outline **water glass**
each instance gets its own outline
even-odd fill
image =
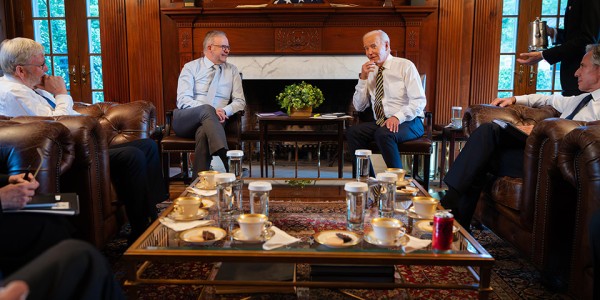
[[[262,214],[268,217],[269,203],[269,196],[272,186],[269,182],[256,181],[254,182],[250,182],[248,186],[249,193],[250,211],[251,214]]]
[[[381,217],[393,217],[394,203],[396,196],[396,188],[397,174],[384,172],[377,174],[377,179],[379,183],[379,212]]]
[[[356,176],[357,180],[363,182],[367,182],[369,178],[370,166],[370,157],[372,154],[372,150],[360,149],[355,150],[356,162]]]
[[[233,215],[241,206],[241,187],[236,183],[236,179],[234,174],[230,173],[221,173],[214,176],[217,186],[217,196],[218,214],[220,219],[230,219]]]
[[[368,187],[367,183],[361,182],[349,182],[345,184],[347,208],[347,228],[350,230],[355,230],[359,231],[362,230],[364,221],[367,198]]]
[[[236,178],[236,179],[240,180],[242,176],[242,165],[243,151],[241,150],[228,150],[226,156],[227,154],[228,160],[229,172],[235,174]]]

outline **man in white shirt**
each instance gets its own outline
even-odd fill
[[[426,100],[419,73],[413,63],[406,59],[395,57],[390,54],[391,49],[389,36],[383,31],[377,30],[366,33],[363,37],[364,50],[369,60],[362,65],[360,76],[353,98],[353,106],[358,111],[363,111],[369,107],[373,108],[374,121],[361,123],[349,128],[346,133],[349,152],[354,154],[355,150],[368,148],[370,142],[375,141],[387,166],[391,168],[402,168],[398,144],[421,137],[424,133],[423,120]],[[378,77],[382,80],[378,90]],[[353,162],[353,175],[355,167]]]
[[[465,229],[469,230],[471,219],[476,207],[482,187],[485,183],[487,173],[491,172],[498,176],[506,176],[518,178],[523,177],[523,161],[524,143],[502,129],[496,123],[487,123],[480,126],[471,134],[464,147],[445,177],[444,181],[449,188],[446,194],[441,200],[444,207],[452,210],[457,220]],[[579,68],[575,73],[578,80],[578,88],[586,93],[576,96],[548,95],[535,94],[505,98],[496,98],[491,104],[503,107],[516,104],[534,107],[545,105],[551,105],[561,113],[561,118],[583,121],[591,121],[600,120],[600,44],[588,46]],[[517,126],[529,134],[533,128],[533,125],[528,126]]]
[[[62,77],[46,75],[48,68],[45,61],[43,46],[33,40],[25,38],[16,38],[3,41],[0,51],[0,66],[5,74],[0,79],[0,115],[13,117],[18,116],[45,116],[78,115],[73,109],[73,100],[67,92],[65,83]],[[130,242],[135,240],[157,216],[155,205],[168,197],[164,189],[164,181],[156,142],[149,139],[139,139],[133,141],[112,146],[108,149],[111,174],[111,179],[121,200],[125,203],[127,215],[132,230],[129,238]]]
[[[212,156],[219,156],[228,170],[226,153],[228,148],[225,134],[224,125],[228,118],[238,111],[244,110],[245,104],[245,99],[242,86],[241,76],[236,66],[227,62],[227,58],[230,52],[229,42],[224,32],[218,31],[210,31],[206,34],[203,44],[204,57],[199,58],[184,65],[178,80],[177,99],[177,108],[173,113],[173,128],[177,136],[195,139],[196,143],[193,165],[194,177],[196,177],[198,172],[210,169]]]

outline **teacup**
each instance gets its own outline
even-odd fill
[[[202,189],[215,189],[216,185],[215,179],[215,175],[219,173],[218,171],[210,170],[206,171],[202,171],[198,173],[199,181],[199,187]]]
[[[397,180],[396,182],[397,186],[400,186],[405,180],[406,171],[404,169],[400,168],[388,168],[387,167],[386,172],[391,173],[393,173],[397,175]]]
[[[371,220],[371,224],[373,229],[374,237],[379,241],[385,243],[392,243],[401,237],[406,233],[406,229],[403,226],[402,222],[396,219],[392,218],[375,218]]]
[[[202,204],[201,198],[196,197],[179,197],[174,200],[174,210],[179,216],[184,217],[193,217],[197,215],[199,209]]]
[[[415,213],[422,217],[427,218],[432,218],[436,211],[438,206],[439,200],[431,197],[413,197],[413,204]]]
[[[267,235],[268,231],[272,225],[267,216],[263,214],[242,214],[237,218],[240,228],[241,232],[243,236],[246,240],[257,240]]]

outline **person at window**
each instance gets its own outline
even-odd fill
[[[413,63],[407,59],[391,56],[391,50],[390,39],[384,31],[376,30],[366,33],[363,37],[363,45],[368,61],[363,63],[353,98],[353,105],[356,111],[365,111],[368,107],[372,107],[374,120],[369,122],[362,122],[349,128],[346,134],[349,152],[353,154],[358,149],[368,149],[368,145],[373,141],[376,143],[388,168],[403,168],[397,144],[422,137],[424,131],[423,122],[426,100],[419,73]],[[353,162],[353,174],[355,175],[355,162]],[[371,167],[370,173],[375,175]]]
[[[173,128],[177,136],[187,138],[194,138],[196,143],[193,163],[194,179],[198,172],[210,169],[212,156],[218,156],[223,162],[224,166],[228,170],[226,153],[228,149],[224,127],[225,123],[229,117],[245,108],[245,99],[242,86],[241,76],[236,66],[227,62],[230,51],[229,41],[223,31],[209,31],[204,38],[203,45],[204,56],[185,64],[178,79],[177,98],[177,107],[173,112]]]
[[[76,240],[65,240],[47,250],[34,260],[6,278],[3,283],[4,287],[0,287],[0,300],[17,300],[26,299],[33,300],[37,299],[52,300],[84,299],[91,300],[96,299],[100,300],[109,299],[125,299],[120,287],[116,281],[108,263],[102,254],[91,245],[85,242]]]
[[[558,46],[542,51],[538,51],[526,53],[521,53],[517,61],[522,64],[531,65],[537,64],[540,60],[545,60],[550,64],[561,62],[560,69],[560,79],[563,96],[572,96],[581,94],[582,92],[578,87],[577,79],[574,75],[585,52],[586,45],[600,42],[600,34],[600,1],[596,0],[568,0],[565,13],[564,22],[564,29],[550,28],[546,28],[549,35]]]
[[[45,214],[23,213],[11,213],[7,211],[21,209],[32,199],[39,184],[30,173],[26,181],[24,178],[25,174],[10,175],[0,174],[0,241],[4,241],[0,247],[0,275],[7,276],[23,266],[51,247],[64,240],[70,238],[73,229],[64,216]]]
[[[45,62],[43,46],[33,40],[25,38],[16,38],[2,41],[0,52],[0,66],[6,75],[0,78],[0,115],[13,117],[18,116],[45,116],[76,115],[80,114],[73,109],[73,100],[67,92],[65,83],[62,77],[46,75],[48,69]],[[158,150],[156,142],[150,139],[140,139],[111,146],[108,150],[111,175],[112,180],[120,200],[125,203],[127,216],[131,226],[130,242],[136,239],[157,216],[156,204],[164,200],[167,196],[164,190],[164,183]]]
[[[465,229],[469,230],[471,219],[474,213],[481,190],[485,183],[487,172],[492,173],[498,177],[505,176],[519,178],[523,177],[523,160],[525,144],[495,123],[486,123],[478,127],[471,135],[444,179],[448,189],[441,201],[443,207],[451,209],[457,220]],[[572,119],[582,121],[591,121],[600,120],[600,44],[587,46],[587,51],[574,75],[578,80],[578,88],[586,93],[576,96],[548,95],[534,94],[505,98],[498,98],[492,101],[492,105],[504,107],[516,104],[534,107],[545,105],[551,105],[561,113],[561,118]],[[533,125],[519,127],[528,134],[532,131]]]

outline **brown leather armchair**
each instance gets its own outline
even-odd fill
[[[557,222],[556,227],[564,227],[568,234],[561,236],[561,242],[570,245],[570,255],[568,259],[564,258],[566,264],[570,266],[569,275],[569,292],[578,299],[592,299],[593,285],[593,273],[599,270],[593,270],[588,228],[592,214],[600,209],[600,183],[597,179],[600,175],[600,129],[599,122],[591,122],[584,127],[577,128],[565,136],[558,152],[558,167],[574,192],[570,197],[558,199],[553,208],[561,218],[561,222]]]

